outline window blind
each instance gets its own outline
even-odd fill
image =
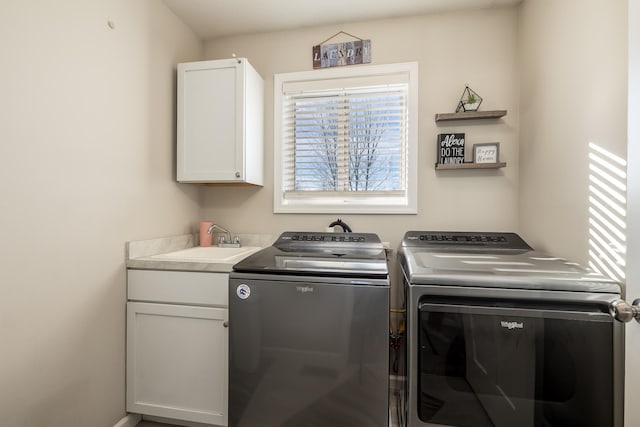
[[[408,83],[376,84],[325,89],[310,84],[311,90],[306,90],[299,85],[290,86],[283,91],[282,132],[283,162],[283,197],[297,197],[311,193],[318,196],[326,194],[333,196],[344,194],[350,197],[361,195],[405,196],[407,186],[407,112]]]

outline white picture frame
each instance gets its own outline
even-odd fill
[[[481,143],[473,145],[473,163],[499,163],[499,142],[495,142],[493,143]]]

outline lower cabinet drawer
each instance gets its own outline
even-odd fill
[[[228,273],[193,272],[127,269],[128,278],[127,299],[131,301],[139,301],[212,306],[228,306]]]

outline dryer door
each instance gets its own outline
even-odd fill
[[[436,425],[518,427],[560,425],[604,427],[614,425],[614,366],[616,358],[613,342],[620,334],[613,331],[620,325],[597,305],[575,305],[504,302],[425,297],[419,306],[418,415],[423,422]]]

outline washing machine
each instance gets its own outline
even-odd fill
[[[510,427],[566,426],[594,427],[623,426],[623,406],[624,327],[622,323],[613,319],[611,306],[621,298],[621,286],[616,282],[566,260],[535,251],[515,233],[410,231],[404,235],[398,256],[404,284],[407,326],[405,412],[407,426]]]
[[[284,232],[273,245],[254,254],[235,265],[229,281],[229,427],[388,427],[389,371],[389,279],[386,252],[377,235],[368,233],[340,233]]]

